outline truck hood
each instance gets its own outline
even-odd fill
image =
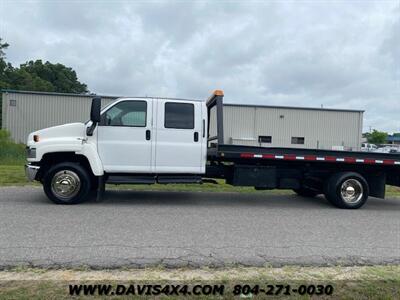
[[[49,139],[60,138],[84,138],[85,136],[86,125],[83,123],[71,123],[67,124],[51,127],[36,131],[29,134],[27,144],[28,146],[36,143],[32,140],[34,135],[39,135],[40,142],[43,142]]]

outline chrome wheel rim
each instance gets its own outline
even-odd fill
[[[355,179],[348,179],[343,182],[341,186],[341,196],[343,200],[347,203],[352,204],[358,203],[362,198],[364,193],[362,183]]]
[[[54,194],[59,198],[63,200],[68,200],[72,198],[78,194],[80,187],[81,183],[78,175],[74,172],[70,170],[63,170],[56,173],[53,177],[51,184],[51,189]]]

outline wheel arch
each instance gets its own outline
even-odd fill
[[[101,167],[101,163],[97,162],[95,158],[91,158],[86,155],[82,153],[78,153],[71,151],[66,151],[64,152],[53,152],[45,153],[42,158],[40,162],[41,169],[39,173],[39,180],[43,177],[46,171],[53,165],[64,162],[71,162],[78,163],[88,170],[92,176],[103,176],[103,171]]]

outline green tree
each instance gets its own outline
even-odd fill
[[[7,74],[12,68],[11,64],[7,63],[6,60],[5,51],[9,46],[9,44],[5,43],[2,42],[2,38],[0,38],[0,88],[7,88],[8,85]]]
[[[29,61],[24,64],[21,64],[19,68],[16,68],[6,61],[5,50],[9,47],[8,43],[2,42],[2,38],[0,38],[0,89],[9,89],[35,91],[69,93],[89,93],[89,91],[86,84],[80,82],[75,71],[71,68],[59,63],[54,64],[47,61],[43,64],[42,60]],[[0,94],[0,125],[1,123],[1,96]]]
[[[375,144],[384,144],[388,141],[387,140],[388,133],[379,131],[374,129],[372,132],[364,134],[367,139],[368,143]]]
[[[34,74],[32,74],[21,68],[16,68],[11,71],[7,76],[9,83],[9,88],[17,90],[41,91],[49,92],[54,91],[53,85],[49,82],[41,78]]]
[[[77,75],[75,71],[71,68],[67,67],[62,64],[53,64],[48,61],[44,63],[40,60],[30,61],[24,64],[20,64],[20,70],[27,73],[31,75],[33,80],[31,83],[33,84],[32,89],[36,90],[44,88],[43,86],[44,82],[50,83],[51,87],[49,86],[50,91],[56,92],[69,93],[88,93],[87,85],[78,81]]]
[[[7,75],[10,70],[10,68],[12,68],[11,64],[7,63],[6,61],[5,50],[9,47],[9,43],[4,43],[2,42],[2,38],[0,36],[0,89],[2,89],[9,88],[9,84],[7,79]],[[0,126],[1,128],[2,120],[2,97],[0,93]]]
[[[3,44],[2,39],[0,36],[0,57],[2,60],[5,56],[5,54],[4,50],[8,48],[9,46],[9,44],[8,43],[4,43]]]

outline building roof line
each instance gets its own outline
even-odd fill
[[[272,105],[254,104],[246,104],[228,103],[224,102],[224,105],[228,106],[232,106],[253,107],[269,108],[288,109],[297,109],[308,110],[329,111],[333,111],[352,112],[365,112],[365,110],[350,109],[330,108],[309,107],[293,106]]]
[[[30,94],[43,95],[67,96],[89,97],[91,98],[95,97],[114,98],[114,99],[121,98],[145,98],[162,99],[179,100],[200,101],[206,101],[204,100],[199,99],[179,98],[168,97],[148,96],[123,96],[105,95],[101,95],[93,93],[89,94],[69,93],[49,92],[35,91],[15,90],[9,89],[2,89],[1,92],[4,93]]]
[[[4,93],[32,94],[41,95],[71,96],[88,97],[92,98],[98,96],[96,97],[113,98],[115,99],[120,98],[146,98],[174,100],[193,101],[198,101],[202,102],[206,100],[199,99],[179,98],[148,96],[140,97],[136,96],[134,97],[106,95],[92,94],[66,93],[51,92],[31,91],[18,90],[8,89],[2,89],[1,92]],[[349,109],[329,108],[308,107],[292,106],[269,105],[257,104],[243,104],[228,102],[224,101],[224,105],[229,106],[255,107],[266,108],[289,109],[307,110],[326,111],[351,112],[358,112],[363,114],[364,110]]]

